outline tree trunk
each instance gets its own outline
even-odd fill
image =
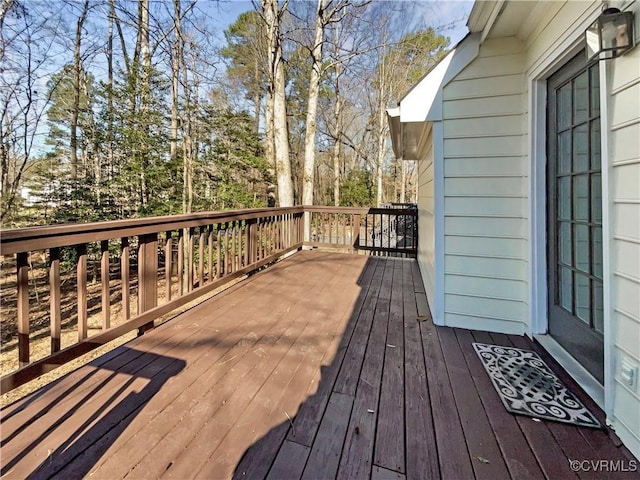
[[[325,9],[324,0],[318,0],[316,15],[315,31],[314,42],[311,50],[312,62],[312,66],[310,74],[307,109],[306,127],[305,136],[305,151],[303,171],[302,204],[307,205],[313,205],[313,200],[315,165],[315,144],[317,129],[317,108],[320,82],[322,71],[322,53],[324,26],[323,20],[324,10]]]
[[[282,47],[279,28],[279,9],[277,0],[262,0],[262,4],[266,26],[266,31],[268,50],[269,71],[268,86],[268,96],[267,117],[269,117],[269,109],[271,114],[271,128],[267,127],[267,131],[272,133],[273,155],[277,181],[279,206],[284,207],[293,205],[293,187],[289,154],[288,129],[286,111],[285,76],[282,55]]]
[[[80,86],[82,69],[81,60],[81,51],[82,29],[87,16],[89,5],[89,0],[85,0],[80,17],[78,18],[74,46],[73,83],[73,105],[71,110],[70,129],[70,157],[71,177],[76,180],[78,176],[77,134],[80,106],[81,84]]]
[[[334,138],[335,142],[333,148],[333,170],[334,176],[333,180],[334,196],[334,205],[339,207],[340,203],[341,164],[341,160],[342,144],[341,140],[342,134],[342,101],[343,101],[340,90],[340,80],[343,70],[342,66],[339,63],[336,67],[335,99],[334,112],[334,119],[335,123]]]

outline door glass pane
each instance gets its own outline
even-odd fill
[[[571,250],[572,243],[571,240],[571,223],[567,222],[559,222],[559,226],[558,231],[559,234],[558,239],[559,261],[567,265],[572,265]]]
[[[579,175],[573,177],[573,220],[588,221],[589,209],[589,200],[588,196],[589,182],[589,174]]]
[[[587,71],[585,71],[573,80],[573,123],[576,124],[581,123],[587,120],[589,112],[588,107],[589,100],[588,81]]]
[[[591,96],[591,116],[599,116],[600,112],[599,72],[598,64],[597,64],[589,69],[590,77],[590,90]]]
[[[601,174],[593,174],[591,177],[591,222],[601,224],[602,222],[602,203],[601,180]]]
[[[592,275],[596,276],[597,278],[602,279],[603,277],[603,257],[602,234],[602,227],[591,227],[592,237]]]
[[[558,90],[557,95],[557,112],[558,126],[560,130],[567,128],[571,125],[571,83],[569,83],[564,86]]]
[[[573,244],[575,255],[575,267],[584,272],[589,274],[589,227],[586,225],[574,225],[574,246]]]
[[[603,333],[604,316],[603,297],[603,286],[601,282],[597,281],[592,281],[593,285],[593,299],[594,327],[598,332]]]
[[[568,131],[563,132],[558,135],[558,151],[557,153],[558,157],[557,161],[558,167],[558,174],[566,174],[570,172],[572,167],[571,150],[571,130],[566,130]]]
[[[588,276],[579,273],[575,273],[575,292],[574,290],[575,298],[576,316],[586,323],[590,325],[590,282]]]
[[[601,170],[601,144],[600,119],[595,119],[597,120],[592,121],[590,125],[591,130],[590,134],[591,150],[591,169],[597,170]]]
[[[562,177],[558,179],[557,201],[558,217],[559,219],[563,219],[570,220],[571,218],[571,192],[570,194],[571,177]]]
[[[573,293],[572,278],[572,272],[569,268],[565,267],[560,267],[559,277],[559,295],[560,305],[569,312],[572,313],[572,297]]]
[[[587,123],[573,129],[573,170],[576,172],[581,172],[589,170],[590,165],[589,158],[589,146],[588,127]]]

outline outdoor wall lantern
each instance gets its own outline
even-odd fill
[[[588,61],[595,60],[604,60],[614,58],[623,54],[634,46],[634,35],[633,31],[634,21],[634,17],[633,12],[628,11],[622,12],[616,8],[604,8],[601,15],[597,19],[585,32],[587,51],[587,57]]]

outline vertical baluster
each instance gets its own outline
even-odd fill
[[[214,226],[210,224],[207,228],[208,235],[207,239],[208,253],[208,282],[213,281],[213,254],[214,232]]]
[[[251,227],[253,223],[250,219],[245,222],[244,235],[244,266],[247,267],[251,264],[251,253],[250,249],[251,245]]]
[[[231,224],[232,233],[231,234],[231,272],[236,271],[237,269],[237,258],[238,254],[237,249],[237,224],[234,220]]]
[[[199,229],[199,248],[198,255],[199,253],[198,274],[198,281],[200,287],[204,285],[204,269],[205,247],[205,231],[202,225]]]
[[[230,221],[225,224],[224,244],[223,273],[224,275],[228,274],[230,269],[229,254],[229,233]]]
[[[387,218],[387,240],[388,247],[386,248],[391,248],[391,216],[390,214],[386,216]]]
[[[28,276],[29,272],[28,259],[29,253],[17,253],[17,303],[18,325],[18,358],[20,367],[27,365],[30,361],[30,354],[29,335],[30,331],[29,318],[29,287]]]
[[[109,249],[109,241],[104,239],[101,243],[101,295],[102,317],[102,327],[103,331],[110,328],[110,303],[111,299],[110,294]]]
[[[78,256],[77,271],[77,299],[78,327],[78,337],[80,341],[86,338],[88,334],[87,321],[87,248],[86,243],[77,247]]]
[[[130,278],[129,273],[130,269],[129,260],[130,257],[129,252],[129,241],[127,237],[121,238],[121,281],[122,305],[123,319],[127,321],[130,317]]]
[[[51,340],[51,352],[52,354],[60,350],[61,346],[61,314],[60,271],[60,248],[51,248],[50,253],[49,286],[50,288],[50,318]]]
[[[364,244],[365,246],[369,246],[369,242],[368,223],[368,214],[365,213],[365,240]]]
[[[179,229],[178,234],[178,254],[177,267],[178,289],[178,296],[182,296],[184,293],[184,229]]]
[[[188,230],[188,242],[187,275],[187,292],[193,291],[194,279],[194,260],[195,262],[194,253],[194,242],[195,228],[191,226]]]
[[[216,240],[216,278],[220,278],[222,274],[221,265],[221,225],[217,223],[216,230],[217,237]]]
[[[258,246],[257,233],[257,220],[252,220],[250,224],[250,234],[249,239],[248,250],[250,250],[250,264],[254,264],[257,260],[257,250]]]
[[[138,292],[139,296],[138,301],[138,314],[145,312],[157,306],[157,286],[158,264],[158,235],[154,233],[139,236],[138,263],[138,279],[139,285]],[[138,332],[139,335],[153,328],[153,321],[139,327]]]
[[[258,260],[262,260],[264,257],[264,237],[263,228],[264,220],[260,217],[257,230],[259,239],[258,240]]]
[[[165,238],[165,280],[166,290],[165,295],[167,303],[171,301],[172,277],[172,232],[167,230]]]
[[[331,217],[332,229],[332,231],[334,226],[335,228],[335,241],[333,237],[332,238],[331,244],[332,243],[339,244],[339,234],[338,221],[339,223],[338,215],[339,214],[335,213],[330,216]]]

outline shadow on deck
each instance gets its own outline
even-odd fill
[[[193,478],[417,478],[593,478],[593,472],[572,472],[568,459],[630,461],[628,454],[607,432],[514,416],[505,411],[470,344],[474,341],[535,348],[526,338],[438,327],[432,323],[415,260],[303,251],[214,297],[151,332],[115,350],[1,411],[2,475],[11,478]],[[563,378],[603,422],[603,414],[569,379]],[[633,473],[619,473],[619,478],[635,478]]]

